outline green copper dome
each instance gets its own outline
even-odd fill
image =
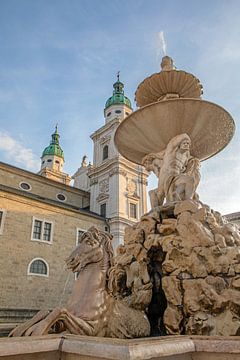
[[[43,157],[47,155],[54,155],[60,157],[64,159],[64,155],[63,151],[60,146],[59,143],[59,139],[60,135],[59,135],[57,126],[56,125],[55,132],[51,135],[52,137],[52,141],[51,139],[50,145],[45,148],[42,154],[42,158]]]
[[[132,109],[131,102],[124,94],[124,85],[123,83],[119,81],[119,73],[118,76],[117,82],[114,83],[113,86],[114,89],[113,94],[107,101],[105,105],[105,110],[112,105],[124,104],[125,105]]]

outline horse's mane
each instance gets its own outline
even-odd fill
[[[113,237],[110,233],[103,231],[97,229],[96,227],[92,226],[91,228],[82,235],[80,242],[85,238],[88,237],[92,238],[98,241],[100,245],[102,245],[109,257],[109,262],[111,267],[113,264],[113,251],[112,244],[111,242]]]
[[[100,235],[100,242],[103,246],[107,253],[109,257],[110,267],[113,265],[113,250],[111,241],[112,241],[113,236],[109,233],[103,231],[99,231]]]

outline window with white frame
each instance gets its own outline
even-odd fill
[[[106,203],[104,203],[100,205],[100,214],[102,217],[106,217],[107,207]]]
[[[3,234],[4,222],[5,222],[6,210],[2,209],[0,209],[0,235]]]
[[[41,241],[45,242],[50,243],[52,242],[53,224],[53,222],[39,219],[33,218],[32,235],[32,240]]]
[[[49,267],[47,262],[43,259],[39,258],[36,258],[32,260],[28,266],[28,275],[46,276],[48,277],[49,275]]]
[[[103,148],[103,160],[107,159],[109,155],[109,150],[108,145],[105,145]]]
[[[77,228],[76,235],[76,245],[78,245],[80,241],[81,237],[86,231],[86,230],[79,228]]]
[[[137,205],[134,203],[130,203],[130,207],[129,209],[130,213],[130,217],[136,219],[137,217]]]

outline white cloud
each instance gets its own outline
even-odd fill
[[[22,166],[28,170],[36,172],[39,168],[39,158],[35,155],[31,149],[27,148],[23,145],[22,146],[21,142],[15,139],[6,133],[2,132],[0,132],[0,151],[3,152],[6,157],[9,161],[17,164]]]

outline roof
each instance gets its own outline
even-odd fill
[[[130,102],[129,98],[124,95],[124,85],[123,83],[119,81],[119,76],[118,79],[113,85],[114,91],[113,89],[113,94],[107,101],[105,105],[105,110],[109,107],[113,105],[115,105],[122,104],[127,106],[131,109],[132,109],[131,100]]]
[[[64,158],[64,154],[62,149],[60,146],[59,141],[60,135],[59,135],[57,126],[56,125],[55,132],[51,135],[52,137],[52,141],[51,139],[50,145],[45,148],[42,154],[42,158],[43,157],[47,155],[54,155],[62,158],[63,160]]]

